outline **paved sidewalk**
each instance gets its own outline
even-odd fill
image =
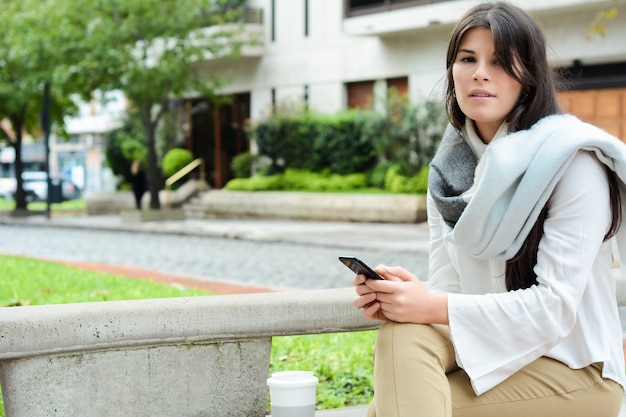
[[[43,215],[36,215],[25,217],[12,217],[0,215],[0,224],[22,224],[31,226],[64,227],[98,230],[114,230],[149,233],[165,233],[183,235],[199,235],[221,238],[276,242],[288,242],[327,246],[358,248],[379,248],[383,245],[386,249],[426,252],[428,244],[428,228],[426,222],[407,224],[304,221],[282,220],[216,219],[193,219],[165,221],[124,223],[119,215],[66,215],[47,218]]]
[[[427,246],[428,232],[426,224],[405,224],[308,222],[288,220],[249,220],[215,219],[124,223],[118,215],[101,215],[93,216],[75,215],[53,216],[49,219],[42,214],[25,217],[11,217],[0,215],[0,252],[64,262],[76,267],[132,277],[148,277],[161,282],[200,287],[217,293],[230,294],[273,290],[331,288],[349,285],[350,273],[335,260],[338,255],[357,255],[369,262],[383,261],[408,267],[421,276],[427,276]]]

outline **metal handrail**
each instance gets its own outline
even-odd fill
[[[199,178],[201,182],[205,181],[204,159],[198,158],[188,164],[170,177],[166,179],[165,184],[166,190],[171,190],[172,185],[177,182],[199,166],[200,166]]]

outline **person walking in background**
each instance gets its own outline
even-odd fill
[[[612,266],[612,238],[616,239],[624,261],[626,231],[621,227],[626,198],[626,145],[615,137],[570,115],[561,114],[556,94],[556,84],[547,60],[545,39],[537,23],[525,11],[507,2],[479,4],[466,13],[452,32],[447,54],[446,108],[450,123],[430,167],[427,201],[430,238],[428,286],[403,267],[380,265],[375,269],[385,280],[366,279],[362,274],[353,279],[357,295],[353,302],[367,318],[385,321],[379,330],[375,350],[374,398],[368,410],[368,417],[501,416],[574,416],[615,417],[619,413],[624,387],[624,357]]]
[[[131,166],[131,178],[132,188],[135,200],[136,209],[141,211],[141,204],[142,198],[147,189],[147,181],[145,173],[140,160],[134,160]]]

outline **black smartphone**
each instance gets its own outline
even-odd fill
[[[365,275],[368,279],[376,279],[383,280],[383,278],[369,267],[369,266],[359,259],[355,257],[344,256],[340,256],[339,259],[341,262],[357,274],[361,274]]]

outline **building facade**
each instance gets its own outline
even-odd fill
[[[244,128],[246,122],[264,119],[278,106],[307,106],[315,111],[331,113],[353,107],[377,106],[377,97],[391,87],[407,95],[412,102],[441,100],[444,85],[446,48],[451,30],[463,13],[478,1],[463,0],[250,0],[248,4],[258,18],[251,25],[261,36],[258,43],[236,60],[209,60],[201,64],[202,71],[227,77],[229,82],[219,93],[235,97],[232,105],[216,107],[195,100],[188,107],[188,140],[192,151],[207,160],[213,185],[221,188],[230,177],[229,166],[233,156],[248,149]],[[560,94],[564,108],[626,140],[626,42],[626,2],[606,0],[517,0],[512,2],[530,12],[540,23],[548,39],[551,65],[568,71],[573,91]],[[590,36],[589,29],[598,12],[612,7],[618,8],[617,16],[607,22],[606,34]]]

